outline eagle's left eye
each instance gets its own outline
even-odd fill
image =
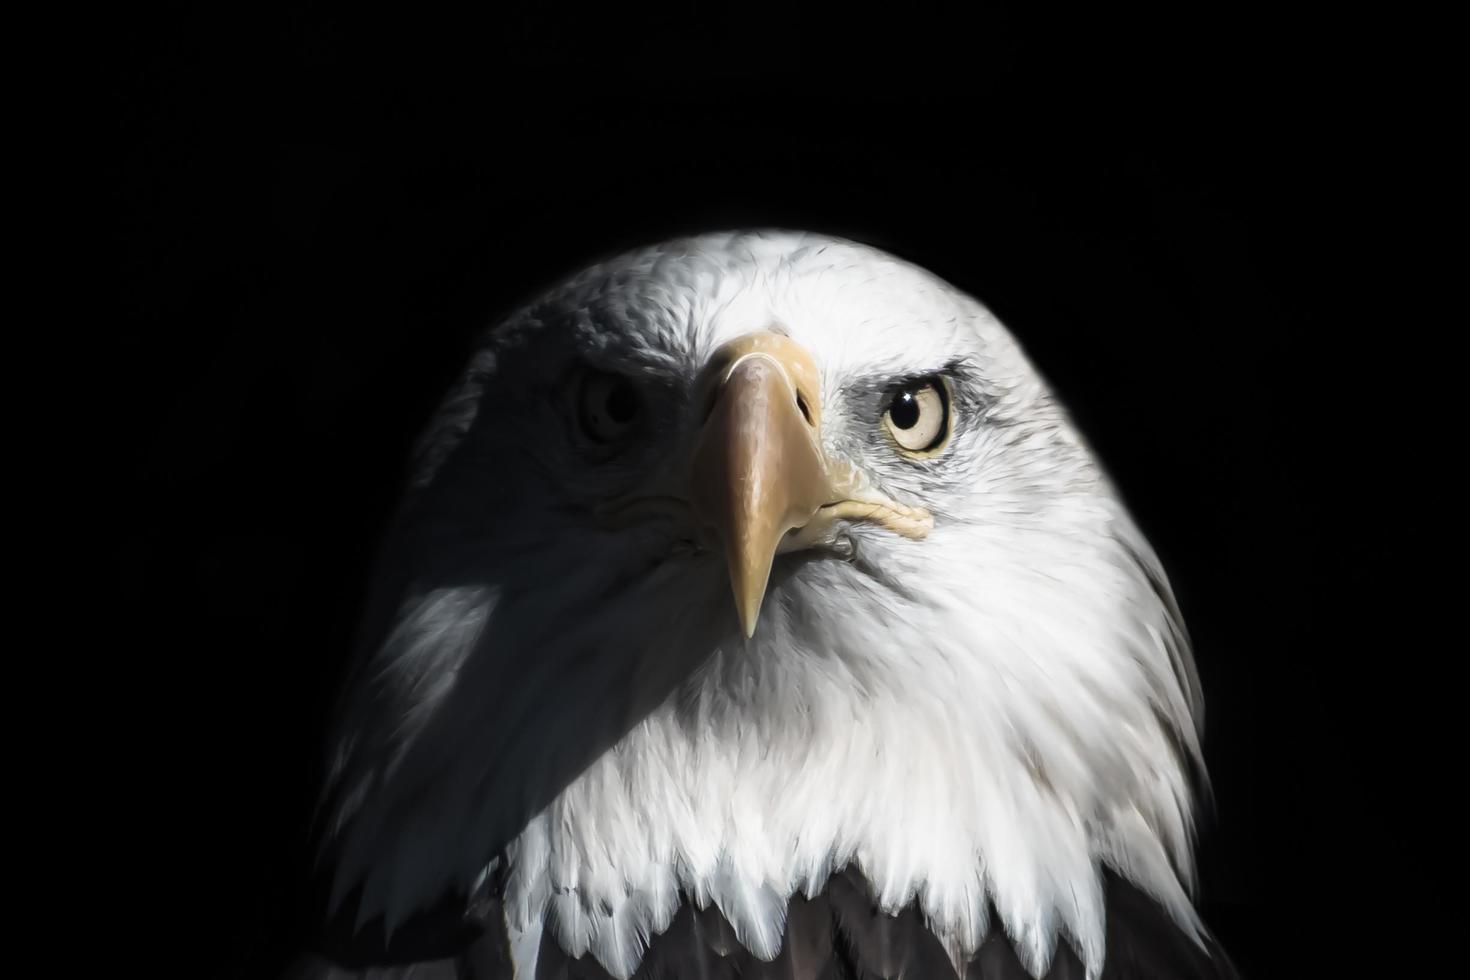
[[[907,383],[893,392],[885,410],[883,420],[888,432],[898,446],[907,455],[916,456],[932,455],[944,447],[950,430],[950,413],[948,393],[944,381],[938,377]]]
[[[628,379],[620,375],[602,372],[589,372],[582,378],[577,398],[577,418],[583,433],[594,442],[609,443],[617,440],[628,434],[639,421],[643,413],[643,399],[637,387]]]

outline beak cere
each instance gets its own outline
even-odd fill
[[[805,526],[823,505],[831,502],[833,490],[825,457],[820,447],[816,370],[809,353],[786,337],[761,332],[729,343],[711,359],[715,369],[713,405],[694,452],[692,502],[699,522],[713,529],[725,551],[737,610],[745,636],[753,635],[777,548],[788,531]]]

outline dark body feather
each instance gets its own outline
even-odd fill
[[[700,910],[686,901],[666,931],[654,937],[633,980],[1031,980],[993,914],[990,936],[959,976],[941,942],[927,927],[915,903],[891,917],[876,907],[864,876],[850,868],[831,877],[822,893],[811,899],[798,895],[790,900],[782,950],[771,963],[756,958],[737,941],[733,929],[715,907]],[[403,933],[411,945],[373,952],[360,946],[335,955],[336,967],[318,959],[314,968],[291,976],[316,980],[508,980],[512,976],[508,946],[499,903],[492,898],[477,908],[478,935],[465,935],[462,919]],[[1107,920],[1104,980],[1228,980],[1239,976],[1222,949],[1208,936],[1202,949],[1150,897],[1109,870],[1105,874]],[[543,937],[535,980],[612,980],[591,955],[573,959],[561,950],[548,928]],[[1045,980],[1084,980],[1085,969],[1067,942],[1060,941]],[[404,963],[405,958],[431,950],[419,937],[436,934],[441,945],[433,962]],[[369,966],[373,961],[399,965]]]

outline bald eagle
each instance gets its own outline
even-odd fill
[[[1235,975],[1192,904],[1194,813],[1205,784],[1200,752],[1201,698],[1186,634],[1161,565],[1068,416],[1012,336],[982,304],[921,269],[858,242],[787,232],[738,232],[669,241],[601,262],[560,283],[489,330],[419,443],[405,500],[386,541],[366,606],[363,652],[349,678],[331,751],[323,833],[339,933],[305,969],[319,976],[506,978],[1162,978]]]

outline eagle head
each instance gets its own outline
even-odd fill
[[[384,547],[335,745],[329,801],[338,900],[354,893],[359,920],[382,915],[390,928],[448,893],[470,895],[494,876],[514,954],[524,969],[548,935],[571,957],[590,953],[613,976],[628,977],[683,902],[717,906],[749,952],[775,957],[792,895],[816,895],[837,870],[860,868],[884,911],[915,904],[959,963],[998,927],[1038,975],[1064,940],[1094,972],[1103,955],[1103,868],[1136,883],[1188,931],[1198,927],[1190,902],[1192,793],[1199,768],[1199,701],[1187,641],[1161,567],[1090,450],[1013,337],[979,302],[917,267],[860,244],[811,234],[717,234],[663,243],[604,261],[560,283],[488,331],[420,443],[406,500]]]

